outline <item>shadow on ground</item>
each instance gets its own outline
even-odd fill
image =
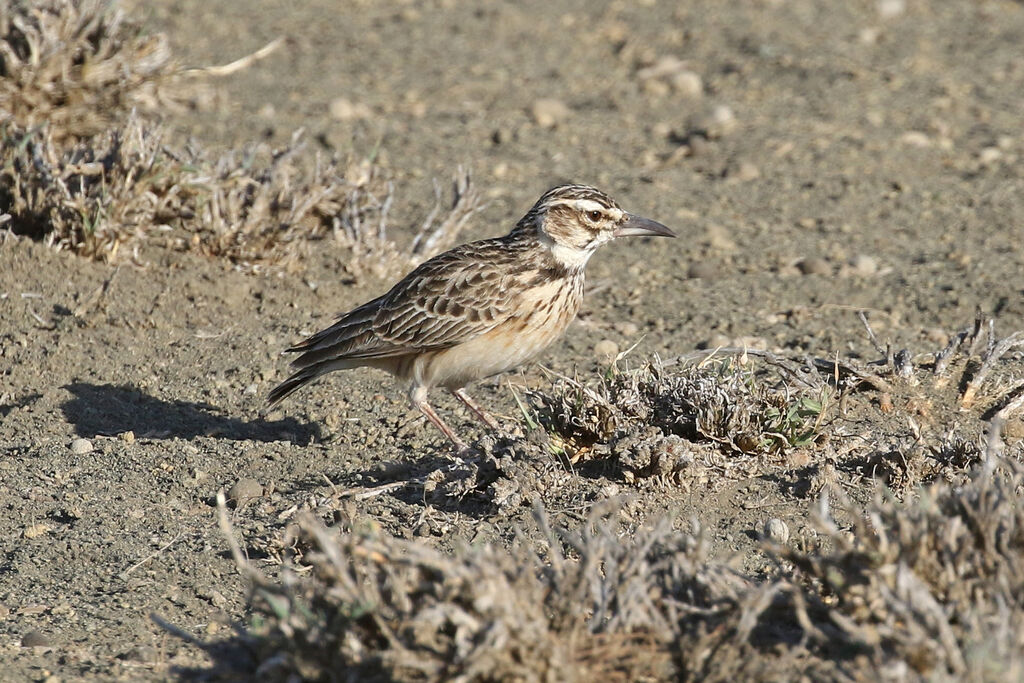
[[[75,426],[76,433],[82,436],[115,435],[131,430],[139,438],[190,438],[205,436],[236,440],[250,440],[268,442],[286,440],[298,443],[307,443],[320,436],[318,427],[303,424],[292,417],[270,422],[262,418],[252,421],[219,415],[217,407],[209,404],[184,401],[165,401],[146,394],[134,387],[74,382],[64,387],[75,396],[61,406],[67,421]]]

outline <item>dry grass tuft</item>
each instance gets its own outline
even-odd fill
[[[261,144],[213,158],[191,147],[175,148],[164,142],[162,129],[131,114],[124,123],[83,141],[57,140],[48,127],[29,131],[13,125],[5,126],[0,144],[0,208],[11,215],[11,229],[91,258],[114,261],[127,252],[137,259],[142,246],[164,246],[224,258],[249,269],[272,265],[297,270],[313,245],[328,240],[353,252],[346,266],[354,277],[372,271],[382,274],[433,255],[422,243],[444,244],[456,238],[467,217],[479,208],[469,173],[462,172],[456,179],[458,193],[443,221],[425,225],[419,242],[403,250],[388,235],[388,214],[394,191],[380,168],[367,160],[345,163],[335,159],[302,159],[303,142],[298,134],[285,149],[275,150]]]
[[[261,674],[281,681],[296,673],[306,680],[377,679],[408,681],[466,680],[657,681],[672,674],[671,640],[673,629],[671,613],[665,611],[660,598],[686,588],[707,609],[715,609],[711,595],[727,591],[731,575],[705,571],[703,543],[673,533],[667,520],[624,543],[611,520],[595,512],[581,531],[549,528],[545,514],[536,513],[543,551],[523,539],[509,552],[491,547],[465,548],[453,555],[376,531],[338,533],[309,518],[301,523],[303,541],[312,548],[304,559],[314,569],[307,580],[291,575],[281,588],[264,585],[257,590],[257,607],[270,618],[272,627],[257,641]]]
[[[809,610],[820,623],[814,637],[819,644],[858,650],[866,655],[866,666],[878,675],[898,673],[914,678],[951,677],[962,680],[1019,680],[1024,673],[1024,558],[1024,479],[1017,460],[1006,460],[993,473],[984,468],[962,489],[937,484],[922,492],[919,500],[905,505],[880,497],[866,512],[854,515],[852,531],[841,530],[832,520],[825,504],[815,520],[821,541],[806,550],[775,548],[779,558],[795,567],[793,577],[807,592]]]
[[[268,622],[246,637],[259,675],[267,680],[383,679],[405,681],[482,680],[792,680],[804,675],[816,680],[1017,680],[1024,670],[1024,494],[1020,466],[1002,462],[977,471],[963,489],[936,484],[916,502],[905,503],[880,495],[865,512],[847,511],[853,526],[844,530],[832,519],[826,497],[818,504],[816,541],[765,547],[778,564],[773,575],[750,578],[709,557],[702,536],[676,532],[668,519],[624,535],[611,502],[596,507],[578,529],[550,528],[546,514],[535,512],[537,528],[504,551],[493,547],[463,547],[450,554],[378,531],[338,532],[308,517],[301,524],[302,563],[313,571],[288,572],[281,586],[257,576],[255,608]]]
[[[550,390],[529,393],[539,423],[547,431],[555,449],[566,453],[572,461],[596,456],[615,456],[633,477],[669,474],[686,459],[685,442],[712,442],[728,454],[767,454],[811,445],[821,433],[819,427],[828,403],[828,389],[813,392],[770,381],[765,375],[727,360],[686,367],[670,372],[657,360],[638,371],[617,373],[590,386],[568,377],[557,378]]]
[[[159,246],[196,251],[254,269],[270,265],[298,270],[313,244],[329,240],[353,252],[345,267],[355,277],[370,271],[383,275],[426,259],[453,243],[481,203],[467,171],[455,175],[452,204],[445,206],[438,188],[437,203],[409,247],[400,247],[388,236],[388,214],[394,191],[380,167],[370,162],[304,157],[300,133],[281,151],[260,144],[215,157],[196,149],[168,144],[160,126],[144,121],[137,112],[197,103],[203,81],[193,76],[225,75],[274,51],[281,40],[227,67],[183,71],[174,64],[164,36],[147,36],[110,0],[17,1],[0,5],[0,211],[5,228],[90,257],[113,262],[126,253],[139,260],[142,247]]]
[[[69,138],[85,138],[98,134],[117,121],[123,113],[137,107],[151,109],[183,106],[194,102],[199,95],[195,82],[181,77],[181,72],[173,62],[166,38],[161,34],[147,35],[110,0],[14,0],[0,4],[0,123],[12,123],[24,131],[46,126],[52,139],[59,142]]]

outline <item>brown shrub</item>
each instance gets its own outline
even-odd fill
[[[49,127],[29,130],[8,123],[0,143],[0,213],[11,214],[10,228],[91,258],[113,261],[127,252],[135,256],[142,245],[165,246],[225,258],[245,267],[275,265],[298,269],[312,244],[330,239],[354,253],[347,265],[354,276],[370,269],[385,272],[427,258],[456,239],[468,218],[479,209],[478,198],[468,173],[457,175],[451,205],[444,208],[440,199],[431,219],[424,222],[415,244],[401,249],[389,238],[387,221],[393,190],[380,168],[366,160],[344,163],[337,159],[303,159],[300,134],[285,148],[277,151],[262,143],[213,158],[196,149],[165,144],[162,129],[131,114],[125,122],[85,140],[56,139]]]
[[[938,677],[972,680],[1017,680],[1024,669],[1024,496],[1019,471],[980,472],[960,491],[938,484],[912,504],[881,497],[855,521],[851,532],[839,529],[824,507],[816,520],[822,541],[804,549],[776,546],[767,548],[780,564],[774,578],[745,578],[707,556],[702,539],[673,531],[669,521],[622,536],[614,519],[593,513],[578,531],[548,529],[545,516],[539,513],[540,542],[521,540],[509,552],[490,547],[461,549],[452,555],[378,532],[338,533],[308,519],[301,526],[313,572],[302,580],[293,575],[279,588],[262,582],[255,607],[270,619],[268,629],[252,636],[262,673],[281,681],[296,673],[306,680],[341,680],[348,676],[417,681],[482,680],[790,680],[805,674],[819,680],[920,680]]]
[[[51,138],[59,142],[67,138],[84,138],[98,134],[134,107],[154,108],[185,105],[198,95],[194,83],[185,83],[173,62],[166,38],[163,34],[147,35],[110,0],[14,0],[0,4],[0,123],[14,123],[20,129],[29,130],[45,125]]]
[[[255,640],[261,672],[282,681],[296,673],[307,680],[377,679],[412,681],[426,680],[621,681],[664,679],[674,671],[670,646],[674,627],[660,600],[684,586],[705,609],[714,609],[718,594],[728,592],[729,575],[705,569],[703,543],[674,534],[666,521],[626,542],[618,536],[614,523],[595,513],[581,532],[549,529],[544,514],[536,515],[547,547],[542,551],[523,539],[511,552],[492,547],[464,548],[453,555],[376,531],[337,533],[308,518],[301,524],[302,536],[311,549],[304,559],[314,569],[308,579],[288,578],[281,588],[263,584],[257,591],[257,608],[271,618],[271,628]]]
[[[395,245],[386,232],[393,191],[381,168],[365,160],[304,158],[299,134],[281,151],[258,144],[215,157],[190,147],[167,143],[162,127],[143,120],[137,112],[197,103],[205,91],[195,76],[224,69],[182,71],[174,64],[164,35],[147,36],[109,0],[16,0],[0,7],[0,225],[91,258],[113,261],[127,253],[138,259],[143,246],[166,246],[226,258],[247,268],[274,264],[297,269],[313,243],[330,239],[353,252],[346,265],[354,276],[371,269],[382,274],[425,259],[452,245],[480,204],[468,173],[458,170],[451,205],[445,205],[437,188],[437,203],[407,248]],[[267,55],[281,42],[276,41],[249,58]]]
[[[684,441],[713,443],[729,454],[764,454],[810,445],[819,435],[820,418],[827,406],[827,389],[814,393],[773,382],[764,373],[726,361],[697,366],[691,365],[669,372],[658,360],[636,371],[618,372],[589,385],[564,376],[555,380],[549,390],[529,392],[539,425],[543,426],[558,449],[565,450],[571,458],[600,456],[617,458],[634,477],[670,473]]]

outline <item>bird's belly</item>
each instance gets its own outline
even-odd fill
[[[539,321],[531,318],[514,320],[474,339],[424,358],[419,377],[425,385],[458,388],[477,380],[511,370],[533,359],[560,337],[575,314],[575,310],[566,310],[554,320]]]

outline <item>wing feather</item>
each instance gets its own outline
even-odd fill
[[[329,360],[378,358],[449,348],[486,333],[504,322],[515,313],[521,294],[521,283],[514,270],[496,268],[496,262],[508,257],[508,247],[500,238],[462,245],[423,263],[385,294],[339,317],[335,323],[287,350],[302,353],[293,363],[293,367],[306,368]]]

